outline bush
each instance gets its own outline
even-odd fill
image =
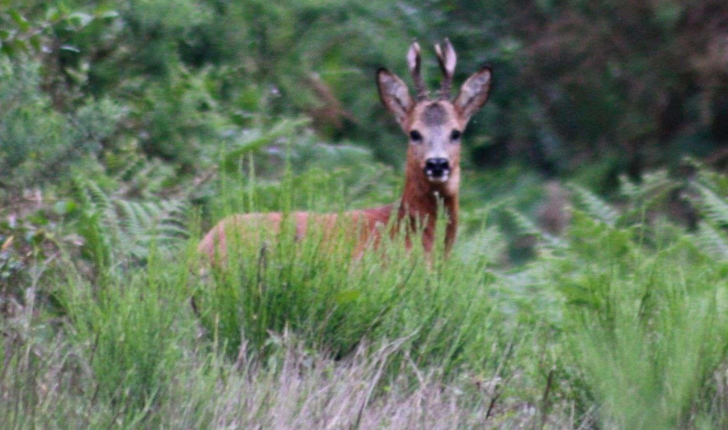
[[[40,79],[37,64],[31,62],[0,60],[0,102],[4,108],[0,121],[0,198],[4,199],[21,194],[24,189],[61,183],[75,167],[86,164],[94,164],[105,140],[112,136],[123,114],[122,108],[110,101],[89,102],[72,114],[64,115],[53,110],[48,96],[39,89]]]

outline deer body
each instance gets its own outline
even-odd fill
[[[416,42],[411,46],[407,56],[409,69],[414,81],[417,92],[413,100],[405,83],[397,76],[384,69],[377,71],[377,80],[380,96],[384,105],[393,115],[409,139],[403,194],[399,202],[381,207],[343,212],[342,214],[318,214],[306,212],[294,212],[290,214],[294,222],[297,237],[303,237],[313,223],[325,233],[344,223],[348,233],[358,235],[355,252],[359,254],[370,246],[377,246],[388,222],[394,217],[392,235],[400,230],[404,223],[408,247],[412,243],[411,234],[421,231],[424,250],[429,253],[433,246],[439,208],[444,208],[447,221],[445,242],[446,250],[450,249],[456,238],[458,215],[458,198],[460,179],[460,145],[461,136],[471,116],[483,106],[488,98],[491,81],[491,70],[485,67],[468,78],[455,99],[450,101],[450,89],[456,61],[455,51],[448,40],[441,46],[435,46],[444,79],[437,99],[429,99],[420,71],[420,48]],[[203,239],[197,249],[213,260],[227,254],[226,234],[239,233],[247,240],[262,230],[278,233],[284,216],[276,212],[235,215],[222,219]]]

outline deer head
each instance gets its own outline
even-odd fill
[[[407,175],[417,176],[407,179],[422,181],[437,191],[443,196],[457,194],[459,188],[460,168],[461,136],[469,120],[487,101],[491,82],[491,69],[487,66],[482,68],[467,79],[455,99],[451,100],[450,93],[456,62],[456,54],[448,39],[441,45],[435,45],[438,61],[444,76],[441,87],[435,99],[430,98],[420,72],[421,66],[420,47],[416,42],[412,44],[407,55],[408,67],[413,79],[416,91],[415,99],[411,96],[407,86],[399,77],[383,68],[378,71],[377,80],[380,96],[384,105],[393,115],[409,139],[410,144],[407,155]]]

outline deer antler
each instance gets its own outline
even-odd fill
[[[439,99],[443,100],[450,100],[450,91],[457,59],[454,49],[447,37],[442,45],[442,47],[436,43],[435,49],[438,59],[438,61],[444,75],[440,91]]]
[[[428,99],[428,93],[420,71],[421,67],[420,47],[417,42],[413,42],[407,54],[407,59],[409,70],[412,76],[417,94],[416,98],[418,102]]]

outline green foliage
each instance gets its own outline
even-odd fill
[[[230,120],[222,113],[211,90],[214,85],[215,76],[204,71],[197,73],[190,72],[181,65],[169,71],[169,76],[157,85],[139,88],[143,93],[134,107],[135,119],[142,132],[141,146],[145,153],[173,162],[183,171],[192,171],[201,165],[201,157],[211,158],[211,155],[216,154],[222,141],[222,131],[231,128]]]
[[[726,139],[725,2],[536,2],[528,8],[517,2],[251,1],[184,0],[72,1],[56,4],[32,0],[0,6],[0,326],[5,342],[0,352],[0,421],[8,428],[213,428],[418,428],[426,425],[505,428],[726,428],[726,260],[728,256],[728,178],[682,156],[709,156],[708,165],[724,165],[720,144]],[[449,36],[459,53],[456,85],[485,62],[493,64],[497,83],[487,108],[470,122],[465,142],[460,239],[449,260],[405,250],[399,239],[386,240],[380,251],[351,259],[353,244],[337,231],[312,231],[305,240],[294,240],[290,225],[260,243],[238,240],[229,263],[198,279],[197,233],[188,227],[192,205],[201,205],[202,225],[227,214],[261,210],[335,212],[396,202],[407,140],[378,101],[372,75],[382,65],[406,78],[405,50],[414,36],[423,47],[423,71],[430,86],[440,81],[435,58],[428,45]],[[541,175],[570,177],[569,191],[543,189]],[[545,226],[543,207],[562,209],[564,231]]]
[[[113,134],[122,115],[120,107],[109,100],[88,103],[69,116],[52,111],[49,98],[39,89],[39,78],[37,66],[31,63],[13,63],[0,59],[0,99],[3,109],[0,125],[0,190],[3,198],[20,193],[23,189],[51,183],[58,183],[73,166],[93,162],[104,141]]]
[[[213,209],[219,213],[233,213],[257,211],[288,211],[307,208],[316,211],[337,211],[392,203],[398,198],[396,187],[401,186],[401,176],[388,166],[376,161],[370,150],[351,145],[335,145],[323,142],[311,131],[302,127],[304,120],[283,119],[269,127],[251,128],[230,137],[220,156],[219,181],[216,186],[205,189],[201,194],[217,197],[213,200]]]
[[[294,120],[284,119],[267,128],[259,127],[245,130],[233,139],[225,152],[221,167],[226,171],[232,173],[236,172],[240,164],[246,156],[258,152],[266,146],[270,146],[283,140],[289,140],[293,138],[295,133],[298,132],[307,121],[303,120]]]
[[[113,261],[123,260],[129,257],[140,260],[148,257],[148,251],[152,245],[168,248],[181,243],[187,236],[186,226],[188,214],[187,201],[178,199],[134,201],[117,194],[108,193],[95,182],[78,176],[74,180],[74,196],[78,203],[78,232],[84,240],[83,254],[93,261],[95,267],[104,270],[111,268]]]
[[[44,51],[52,48],[78,52],[78,47],[62,44],[70,38],[93,28],[98,21],[110,20],[117,17],[117,13],[111,9],[99,8],[90,12],[79,10],[70,10],[64,5],[39,10],[33,7],[32,1],[18,7],[4,7],[0,12],[0,26],[4,27],[0,34],[0,47],[4,55],[11,58],[21,58],[29,54],[37,55]]]
[[[723,269],[712,261],[701,258],[689,241],[680,241],[653,253],[647,252],[629,230],[616,229],[581,215],[575,217],[571,235],[573,244],[553,268],[553,281],[565,295],[565,328],[568,352],[573,355],[587,385],[584,400],[599,402],[602,406],[601,422],[623,428],[680,428],[698,408],[699,413],[712,413],[703,403],[703,393],[711,389],[710,376],[724,359],[723,355],[728,342],[725,336],[722,303],[715,300],[724,295]]]
[[[62,276],[52,278],[43,297],[52,297],[53,307],[28,299],[15,306],[27,317],[23,337],[37,342],[36,353],[53,363],[76,363],[59,372],[66,376],[53,396],[16,379],[17,375],[55,380],[36,364],[21,357],[28,345],[20,340],[5,351],[9,370],[0,374],[16,399],[41,399],[34,410],[26,400],[11,413],[0,407],[17,425],[59,413],[69,423],[159,426],[173,418],[192,426],[207,426],[231,400],[241,372],[258,385],[245,387],[249,399],[263,387],[280,390],[272,378],[290,387],[300,382],[296,377],[323,366],[330,382],[343,368],[367,374],[366,393],[356,410],[374,411],[398,393],[417,391],[431,382],[458,390],[460,411],[497,427],[514,422],[549,422],[564,428],[596,426],[626,428],[722,428],[725,424],[722,372],[728,349],[726,310],[725,254],[703,245],[703,239],[727,244],[719,213],[725,203],[723,177],[697,171],[694,197],[704,222],[692,233],[629,206],[659,207],[669,181],[659,173],[641,184],[625,182],[625,195],[636,196],[617,208],[580,188],[565,235],[548,236],[522,214],[516,221],[543,245],[529,264],[503,272],[478,247],[496,243],[503,237],[490,225],[476,237],[462,237],[452,257],[444,261],[440,249],[427,258],[418,246],[408,252],[400,239],[385,240],[380,249],[352,260],[353,244],[340,230],[318,231],[314,226],[304,240],[296,240],[291,223],[255,242],[232,233],[227,263],[211,268],[201,279],[194,238],[185,250],[167,241],[162,231],[149,241],[143,268],[127,264],[130,240],[117,242],[116,235],[150,235],[143,219],[161,208],[140,207],[137,221],[127,201],[116,199],[98,184],[86,182],[76,210],[94,210],[105,224],[93,240],[112,244],[102,264],[123,269],[112,276],[87,276],[82,263],[63,260]],[[248,204],[255,194],[272,186],[249,176],[246,196],[225,196],[240,190],[225,188],[217,199]],[[281,413],[270,402],[251,402],[236,406],[236,414],[266,417]],[[284,173],[279,199],[295,203],[293,184],[304,182],[309,171]],[[308,406],[326,386],[319,381],[294,400]],[[309,150],[331,150],[324,146],[289,148],[289,161]],[[61,316],[63,328],[47,328],[38,317]],[[529,403],[536,412],[503,412],[512,404]],[[43,329],[58,335],[55,345],[38,341]],[[72,412],[74,404],[96,411],[88,417]],[[291,353],[300,358],[292,371],[286,371]],[[320,405],[319,413],[330,410],[330,400]],[[317,184],[341,180],[332,174]],[[322,363],[334,356],[333,368]],[[21,333],[13,326],[7,333]]]
[[[188,274],[183,264],[162,263],[152,245],[147,271],[130,270],[122,283],[104,280],[95,285],[71,274],[64,285],[56,294],[68,317],[68,335],[78,350],[85,353],[95,382],[94,395],[115,406],[119,414],[131,414],[152,407],[156,399],[165,395],[163,387],[168,384],[174,375],[168,364],[179,362],[182,346],[174,341],[178,335],[190,336],[191,326],[180,323],[187,295],[184,290]],[[162,271],[162,264],[166,264],[166,270]]]
[[[386,148],[401,135],[378,102],[372,78],[376,67],[386,65],[404,75],[404,52],[413,36],[425,46],[449,36],[459,52],[458,82],[485,62],[494,64],[498,83],[487,109],[469,125],[468,147],[478,165],[497,166],[514,159],[546,173],[578,172],[603,191],[613,191],[619,174],[627,170],[635,178],[649,166],[665,163],[676,164],[687,153],[699,156],[714,154],[720,163],[719,143],[725,140],[726,80],[720,31],[711,31],[725,6],[713,0],[678,6],[671,2],[642,5],[626,0],[610,5],[540,3],[531,9],[512,2],[481,3],[441,1],[426,3],[349,0],[345,2],[223,2],[208,0],[127,1],[123,2],[72,3],[51,7],[35,0],[4,8],[0,16],[0,40],[6,56],[18,60],[31,56],[43,64],[43,82],[57,109],[72,110],[91,96],[109,99],[131,109],[124,133],[141,139],[144,152],[177,163],[185,173],[193,173],[214,161],[203,148],[217,145],[233,126],[262,125],[279,115],[308,115],[325,140],[354,139],[370,146],[378,159],[393,163],[402,158]],[[437,83],[436,61],[429,51],[424,64],[428,83]],[[683,46],[696,46],[687,62]]]
[[[575,200],[586,213],[589,216],[593,219],[597,220],[611,227],[615,226],[619,217],[619,213],[601,198],[592,192],[576,185],[572,184],[571,187]]]
[[[419,367],[438,362],[448,374],[462,362],[479,362],[479,357],[485,359],[481,334],[483,329],[493,324],[493,311],[485,298],[489,278],[478,264],[465,265],[455,260],[432,269],[422,262],[423,255],[407,255],[403,242],[385,244],[381,251],[368,254],[357,260],[351,258],[354,251],[351,241],[337,234],[333,239],[314,232],[301,243],[295,242],[289,228],[284,228],[284,234],[271,236],[257,246],[249,240],[241,240],[230,248],[230,265],[227,270],[216,270],[214,284],[202,286],[195,300],[195,308],[200,312],[204,325],[217,341],[226,345],[233,354],[252,353],[263,358],[268,355],[270,334],[289,330],[298,334],[310,346],[325,350],[336,356],[345,356],[369,338],[405,339],[403,349]],[[384,266],[379,263],[384,254],[390,263]],[[496,330],[489,330],[490,336],[496,336]],[[240,352],[242,341],[247,349]]]
[[[724,300],[726,289],[724,263],[728,241],[723,227],[726,197],[712,190],[724,190],[724,177],[700,170],[685,183],[669,179],[663,171],[651,174],[640,184],[623,181],[623,195],[628,198],[618,210],[583,187],[572,186],[575,207],[571,213],[571,225],[561,247],[549,247],[549,238],[534,224],[519,214],[515,219],[527,233],[540,241],[543,258],[533,263],[522,276],[535,285],[558,290],[563,299],[562,313],[544,315],[563,332],[563,355],[557,365],[568,383],[563,386],[577,400],[578,408],[585,412],[594,404],[599,404],[599,423],[620,428],[683,428],[690,422],[700,421],[716,428],[724,425],[723,414],[712,407],[708,400],[715,389],[712,377],[723,366],[728,339],[725,335]],[[670,202],[675,190],[688,195],[701,221],[693,234],[666,223],[655,210]]]

